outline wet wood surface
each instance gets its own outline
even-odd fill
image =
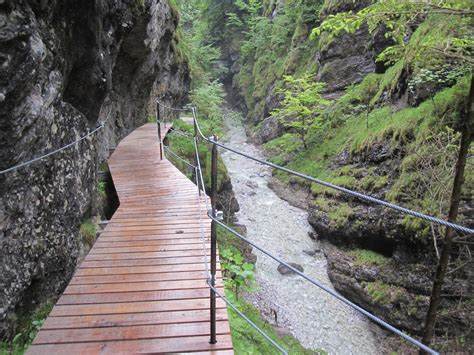
[[[196,186],[166,159],[160,160],[156,124],[146,124],[133,132],[119,144],[109,161],[109,167],[120,202],[120,206],[82,263],[35,338],[33,344],[28,350],[29,354],[57,354],[131,353],[146,352],[151,353],[188,352],[233,354],[233,350],[225,302],[217,298],[217,344],[209,344],[209,289],[206,282],[205,252],[209,256],[210,221],[207,217],[204,196],[199,197]],[[218,263],[217,287],[224,290]],[[166,134],[167,129],[162,129],[162,136]]]

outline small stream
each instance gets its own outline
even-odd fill
[[[282,275],[277,271],[278,263],[255,250],[257,257],[255,277],[258,286],[256,291],[249,294],[246,298],[257,307],[270,323],[275,324],[275,312],[277,316],[277,325],[287,329],[299,340],[304,347],[312,349],[322,349],[332,354],[379,354],[377,343],[377,329],[367,319],[321,290],[296,275]],[[246,225],[248,238],[285,261],[298,263],[303,267],[305,273],[333,289],[327,274],[327,266],[326,259],[317,242],[309,238],[308,233],[311,229],[307,221],[307,212],[290,205],[275,194],[268,186],[271,176],[271,169],[258,163],[229,152],[220,150],[232,180],[234,191],[240,205],[240,211],[236,215],[239,223]],[[225,140],[228,145],[257,157],[264,158],[258,147],[248,142],[246,134],[242,124],[226,117],[226,125],[228,130]]]

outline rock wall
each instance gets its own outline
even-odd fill
[[[97,211],[97,175],[99,163],[108,157],[109,148],[113,147],[129,132],[146,121],[151,99],[159,95],[167,94],[168,101],[176,103],[184,98],[189,86],[189,76],[186,63],[173,49],[174,33],[178,20],[176,12],[171,9],[167,0],[61,0],[1,0],[0,8],[0,171],[68,144],[105,122],[105,128],[77,144],[48,158],[0,176],[0,337],[9,335],[15,314],[62,292],[75,268],[82,242],[78,234],[80,222]]]

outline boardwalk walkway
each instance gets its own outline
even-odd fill
[[[233,353],[226,307],[222,300],[217,299],[217,344],[209,345],[209,289],[206,284],[203,243],[201,237],[201,217],[204,222],[207,249],[210,225],[204,206],[200,210],[196,186],[180,172],[168,160],[159,161],[156,124],[146,124],[133,132],[120,143],[109,161],[109,166],[120,201],[120,206],[77,271],[36,337],[28,353],[85,353],[190,352]],[[219,271],[217,286],[222,287]]]

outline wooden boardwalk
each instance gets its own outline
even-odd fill
[[[210,223],[203,203],[199,206],[196,186],[180,172],[168,160],[159,161],[156,124],[146,124],[133,132],[120,143],[109,161],[109,166],[120,201],[120,206],[77,271],[36,337],[28,353],[56,354],[63,353],[170,353],[174,352],[233,353],[226,307],[222,300],[217,299],[217,344],[209,345],[209,289],[206,282],[203,245],[201,235],[201,217],[204,222],[206,248],[209,249],[209,237]],[[219,270],[217,285],[222,289],[221,275]]]

